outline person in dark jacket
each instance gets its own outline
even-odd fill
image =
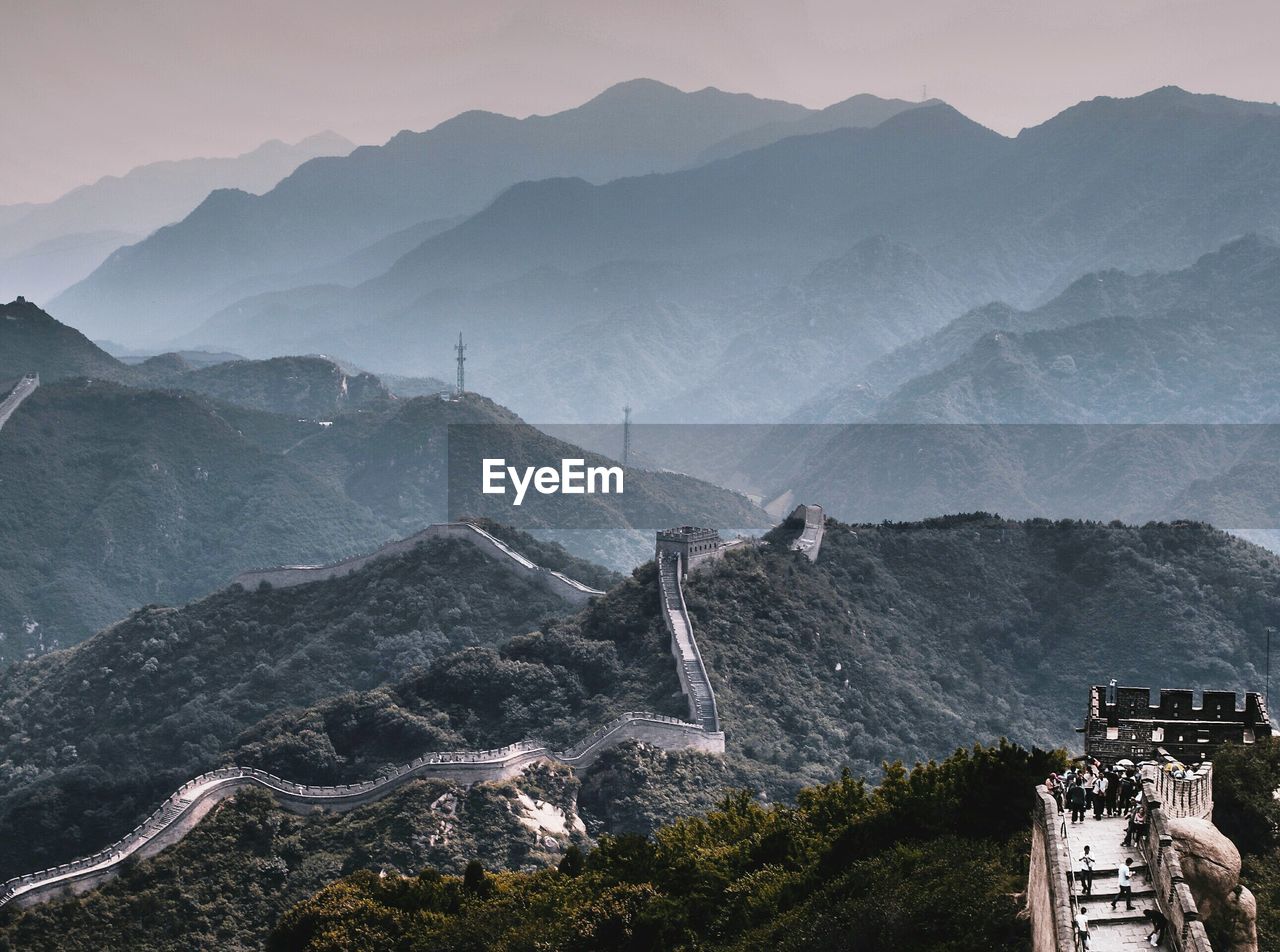
[[[1071,811],[1072,823],[1084,822],[1087,803],[1087,792],[1077,777],[1068,792],[1067,799],[1068,805]]]

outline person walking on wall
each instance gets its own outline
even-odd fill
[[[1082,949],[1089,950],[1089,920],[1086,908],[1080,907],[1079,911],[1075,917],[1075,923],[1076,929],[1081,941]]]
[[[1120,777],[1118,771],[1114,768],[1110,768],[1106,775],[1107,782],[1106,793],[1106,812],[1107,816],[1113,816],[1117,815],[1117,803],[1119,791],[1119,785]]]
[[[1094,867],[1096,861],[1095,857],[1091,854],[1089,845],[1085,845],[1083,849],[1083,854],[1081,858],[1081,869],[1082,895],[1087,896],[1091,896],[1093,883]]]
[[[1119,889],[1118,896],[1112,900],[1111,906],[1112,910],[1116,909],[1117,903],[1122,897],[1126,902],[1126,909],[1131,911],[1135,909],[1132,900],[1132,858],[1127,858],[1124,863],[1118,867]]]
[[[1101,820],[1105,806],[1108,781],[1105,775],[1099,774],[1094,781],[1093,786],[1093,811],[1095,820]]]

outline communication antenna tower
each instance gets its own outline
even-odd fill
[[[465,368],[466,356],[465,358],[466,347],[463,341],[462,333],[460,331],[458,341],[455,347],[457,366],[457,370],[455,394],[456,397],[461,397],[465,391]]]
[[[631,414],[632,408],[628,405],[624,407],[624,422],[623,441],[622,462],[625,467],[628,464],[631,447]]]

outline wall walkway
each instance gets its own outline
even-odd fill
[[[693,633],[693,628],[683,596],[679,558],[673,554],[659,552],[658,557],[660,599],[665,624],[671,637],[671,647],[682,689],[688,701],[691,720],[699,724],[708,732],[720,733],[720,726],[714,693]]]
[[[555,751],[532,739],[492,750],[426,753],[380,777],[352,785],[326,786],[298,784],[253,768],[230,766],[206,773],[185,783],[140,825],[116,843],[95,854],[59,866],[18,877],[0,885],[0,908],[9,902],[22,908],[57,896],[85,892],[116,876],[125,860],[149,857],[180,840],[219,802],[250,786],[268,789],[287,807],[304,809],[315,805],[342,811],[376,801],[412,779],[421,777],[468,783],[495,781],[515,776],[536,760],[551,760],[581,771],[590,768],[604,751],[632,739],[665,749],[692,749],[723,754],[725,736],[720,732],[714,697],[692,631],[674,563],[660,563],[660,591],[682,687],[689,699],[692,723],[644,711],[625,713],[564,751]],[[245,573],[236,579],[245,585],[264,581],[285,586],[345,575],[376,558],[408,550],[425,538],[463,538],[531,577],[547,579],[571,600],[603,594],[559,573],[547,572],[485,531],[466,522],[437,525],[363,557],[324,567],[286,567]]]
[[[26,375],[18,382],[10,393],[0,403],[0,427],[1,429],[26,398],[38,388],[40,382],[38,374],[32,373]]]
[[[790,518],[796,519],[803,518],[804,527],[801,533],[791,545],[792,549],[803,553],[812,561],[817,562],[825,529],[825,518],[822,508],[816,505],[800,505],[792,512]]]
[[[358,570],[374,560],[410,551],[421,542],[439,538],[458,539],[472,544],[516,574],[534,581],[553,593],[574,604],[582,604],[603,593],[567,576],[536,564],[485,530],[471,523],[457,522],[432,525],[411,536],[391,542],[370,553],[323,566],[285,566],[247,571],[232,580],[248,590],[256,589],[263,581],[274,587],[287,587],[344,576]]]

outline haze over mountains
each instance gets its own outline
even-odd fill
[[[310,163],[262,200],[217,194],[171,234],[164,231],[110,263],[59,301],[71,323],[112,334],[133,326],[137,335],[177,333],[222,303],[229,305],[182,341],[259,355],[320,350],[393,372],[446,374],[455,330],[464,326],[472,341],[472,367],[499,397],[535,419],[587,419],[598,407],[630,402],[655,419],[759,420],[799,406],[888,352],[993,299],[1033,307],[1095,268],[1164,269],[1183,267],[1241,233],[1280,234],[1280,191],[1275,187],[1280,114],[1275,108],[1164,88],[1133,99],[1087,101],[1010,140],[983,128],[943,104],[905,110],[874,126],[795,136],[697,167],[594,184],[580,177],[518,183],[474,216],[429,238],[353,289],[320,284],[228,302],[207,281],[226,283],[226,253],[264,263],[277,259],[243,234],[232,245],[221,222],[279,212],[270,234],[313,259],[342,254],[381,231],[464,212],[463,202],[426,208],[432,189],[394,198],[396,176],[363,177],[362,162],[380,169],[417,143],[434,158],[440,141],[489,122],[524,131],[516,120],[469,116],[347,159]],[[659,129],[672,127],[664,111],[724,113],[725,94],[683,94],[650,84],[630,84],[531,128],[592,127],[605,102],[614,116],[641,100]],[[771,346],[818,365],[733,395],[745,347]],[[308,181],[341,173],[346,217],[316,236],[314,215],[329,215],[332,202],[307,201],[306,226],[288,204],[315,194]],[[811,312],[815,274],[848,303],[874,294],[897,303],[884,319],[844,302],[829,321]],[[566,149],[601,179],[623,172],[609,136]],[[735,121],[745,126],[785,106],[732,98]],[[495,173],[469,193],[477,206],[502,189]],[[562,368],[582,370],[572,396],[552,380]],[[872,238],[897,251],[869,256],[862,244]],[[668,167],[693,160],[668,150]],[[531,367],[536,373],[510,375],[511,366]]]
[[[9,542],[0,556],[0,660],[78,641],[141,604],[180,602],[224,585],[243,569],[281,564],[325,564],[462,514],[478,515],[479,473],[462,493],[449,480],[450,427],[470,425],[453,433],[456,453],[502,457],[518,467],[584,455],[593,466],[606,462],[526,425],[516,414],[475,393],[447,401],[436,395],[399,399],[374,375],[349,371],[323,356],[238,360],[194,368],[174,354],[127,366],[28,302],[0,307],[0,387],[29,371],[40,372],[43,384],[5,425],[0,443],[0,523]],[[771,520],[743,496],[676,473],[630,469],[624,497],[545,497],[526,507],[531,526],[591,526],[613,530],[607,541],[585,539],[580,545],[626,569],[637,562],[635,545],[620,543],[631,526],[669,525],[691,518],[727,528],[762,529]],[[639,551],[648,551],[652,537],[643,533]]]
[[[270,189],[303,162],[322,155],[340,156],[350,152],[354,144],[332,132],[325,132],[288,144],[274,139],[241,156],[162,161],[141,166],[121,176],[108,176],[73,190],[51,202],[0,207],[0,301],[21,294],[42,303],[89,274],[117,248],[139,240],[157,228],[183,218],[215,188],[235,188],[256,193]]]
[[[227,190],[216,192],[184,221],[113,258],[91,281],[63,296],[56,307],[93,336],[111,336],[131,343],[172,339],[221,307],[258,290],[296,283],[295,272],[314,282],[317,267],[333,265],[366,247],[368,260],[353,272],[338,268],[337,276],[348,280],[375,277],[416,244],[455,218],[478,212],[504,189],[521,181],[569,175],[600,183],[626,175],[673,170],[695,163],[702,152],[733,136],[771,124],[800,120],[815,112],[800,106],[708,89],[688,94],[647,79],[616,85],[581,106],[557,114],[519,119],[478,111],[467,112],[422,133],[404,131],[380,147],[363,147],[344,159],[309,163],[263,197]],[[840,121],[869,123],[913,104],[876,100],[858,103],[839,113]],[[403,236],[380,248],[377,243],[407,229],[416,240],[406,245]]]

